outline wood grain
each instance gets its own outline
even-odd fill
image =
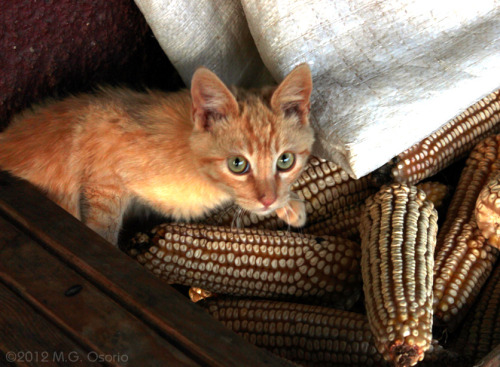
[[[64,330],[93,354],[109,356],[115,365],[144,366],[164,365],[175,366],[195,366],[199,365],[181,352],[141,321],[120,306],[80,275],[45,250],[38,244],[17,229],[11,224],[0,218],[0,232],[3,236],[0,240],[0,279],[53,323]],[[68,291],[76,288],[77,292]]]
[[[60,329],[46,319],[3,284],[0,284],[0,303],[2,307],[0,314],[0,344],[1,362],[7,363],[7,353],[14,353],[16,365],[26,365],[49,364],[53,366],[60,366],[67,365],[65,361],[78,361],[78,366],[102,366],[100,362],[91,362],[87,359],[88,351],[73,341]],[[9,362],[13,361],[11,356]]]
[[[106,293],[118,303],[176,346],[205,365],[214,366],[291,366],[291,364],[265,351],[251,345],[216,321],[197,306],[190,303],[176,291],[147,272],[138,264],[82,224],[48,199],[27,182],[15,179],[4,172],[0,172],[0,214],[13,221],[41,242],[52,252],[101,290]]]

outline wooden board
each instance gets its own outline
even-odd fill
[[[80,366],[102,366],[100,362],[89,361],[89,353],[71,339],[61,330],[41,315],[21,298],[3,284],[0,284],[0,303],[1,307],[0,318],[0,365],[9,364],[14,365],[49,364],[55,366],[61,366],[68,362],[78,362]]]
[[[2,238],[0,245],[0,279],[23,299],[54,324],[58,326],[85,348],[91,362],[95,356],[109,356],[112,361],[133,366],[142,365],[194,366],[199,365],[161,337],[139,319],[125,310],[87,280],[45,250],[41,246],[4,220],[0,218],[0,231]],[[56,348],[50,353],[59,353]]]
[[[194,361],[204,365],[217,366],[291,366],[292,364],[250,344],[215,320],[172,288],[150,274],[133,260],[107,242],[45,197],[27,182],[13,178],[5,172],[0,172],[0,216],[12,222],[17,228],[16,234],[11,234],[8,240],[2,240],[2,250],[0,257],[3,280],[23,298],[39,309],[45,308],[46,316],[76,338],[80,338],[86,347],[111,351],[112,346],[97,338],[99,332],[111,332],[106,330],[119,324],[114,317],[125,319],[139,329],[141,323],[179,350],[181,354],[171,351],[180,362],[184,354]],[[94,330],[86,330],[84,323],[78,323],[78,317],[85,318],[83,308],[77,308],[76,320],[66,309],[73,301],[60,296],[71,286],[77,284],[84,286],[86,290],[80,296],[87,311],[94,314]],[[103,309],[99,310],[97,306],[88,305],[90,294],[109,299]],[[137,344],[145,335],[152,337],[152,333],[142,329],[136,336]],[[52,256],[50,262],[59,261],[48,269],[43,269],[48,256]],[[98,328],[99,317],[110,320],[110,326],[103,320]],[[48,282],[37,281],[35,277],[43,275]],[[11,265],[7,259],[13,255],[17,260]],[[33,258],[24,262],[21,252],[26,256]],[[58,297],[60,304],[47,296]],[[31,237],[34,241],[27,241],[27,237]],[[114,301],[114,306],[110,303],[109,298]]]

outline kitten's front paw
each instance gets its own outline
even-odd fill
[[[298,199],[291,199],[285,207],[277,209],[276,212],[277,216],[291,226],[296,227],[301,227],[305,225],[307,216],[306,212],[306,208],[304,202]]]

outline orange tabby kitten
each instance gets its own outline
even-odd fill
[[[191,90],[174,93],[151,91],[140,93],[125,89],[104,88],[95,94],[84,94],[34,108],[17,116],[0,136],[0,167],[35,184],[59,205],[116,245],[124,212],[138,202],[179,220],[199,218],[216,207],[233,201],[246,210],[263,215],[276,211],[278,216],[293,226],[303,226],[306,216],[304,204],[290,192],[290,186],[299,176],[309,155],[314,137],[308,119],[312,84],[309,66],[302,64],[293,70],[277,88],[268,87],[258,91],[229,90],[215,74],[204,68],[197,69],[193,77]]]

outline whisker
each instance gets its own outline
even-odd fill
[[[240,209],[236,209],[236,211],[233,216],[231,222],[231,230],[235,229],[236,228],[237,228],[236,224],[237,222],[237,218],[239,210]]]
[[[242,219],[244,216],[248,216],[249,217],[251,213],[251,211],[244,209],[242,209],[241,214],[241,227],[244,228],[245,226],[245,221]]]
[[[231,224],[231,229],[237,229],[241,228],[241,218],[243,214],[243,211],[244,209],[238,206],[235,210]]]
[[[220,225],[224,222],[226,217],[230,218],[234,217],[234,212],[236,211],[235,204],[230,204],[221,208],[217,211],[215,213],[217,214],[212,217],[216,225]]]

